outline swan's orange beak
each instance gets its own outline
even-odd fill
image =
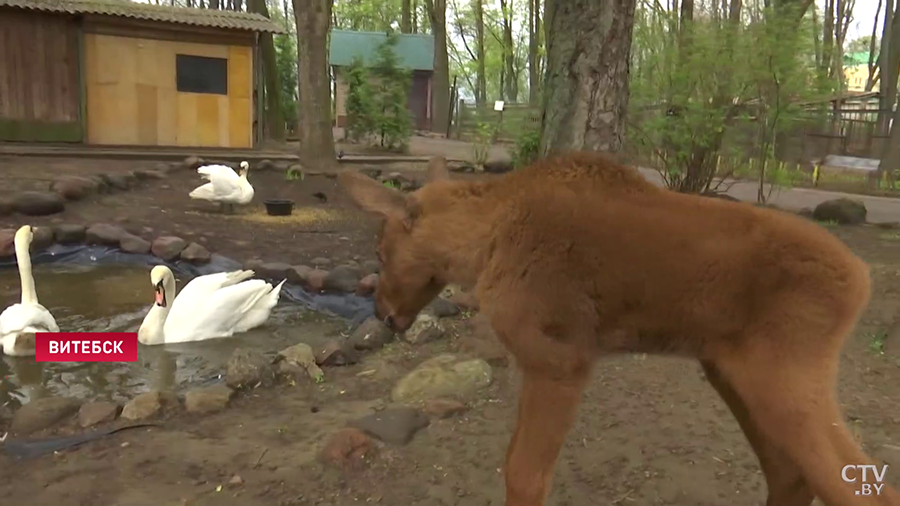
[[[155,287],[155,304],[161,307],[166,307],[165,290],[161,282]]]

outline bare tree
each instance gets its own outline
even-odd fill
[[[411,0],[402,0],[401,9],[401,33],[412,33]]]
[[[564,150],[617,151],[622,147],[629,96],[629,73],[635,6],[634,0],[546,0],[545,5],[545,38],[547,46],[547,62],[545,74],[541,134],[541,151],[544,155]]]
[[[273,37],[270,32],[262,32],[259,37],[265,81],[266,107],[266,129],[269,137],[275,140],[285,140],[285,122],[280,99],[281,85],[276,60]],[[248,10],[262,15],[268,18],[269,16],[266,0],[248,0]]]
[[[540,29],[540,12],[541,4],[540,0],[529,0],[529,41],[528,58],[529,80],[529,103],[533,105],[539,103],[540,91],[540,70],[539,65]]]
[[[476,51],[477,55],[476,86],[475,94],[476,96],[476,103],[480,105],[486,102],[486,79],[485,56],[485,45],[483,0],[473,0],[475,14],[476,30]]]
[[[503,49],[503,61],[505,78],[504,89],[505,99],[512,103],[516,103],[518,96],[518,82],[514,66],[515,60],[512,32],[512,18],[513,0],[500,0],[502,18],[503,41],[502,45]]]
[[[332,0],[292,0],[297,33],[299,97],[298,116],[299,120],[300,152],[303,162],[329,168],[335,166],[334,141],[332,132],[331,111],[330,81],[327,63],[327,41],[333,4]]]

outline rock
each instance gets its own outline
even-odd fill
[[[316,349],[315,354],[316,363],[320,366],[341,366],[352,365],[358,363],[359,359],[358,355],[354,349],[350,346],[345,346],[335,340],[331,340]]]
[[[317,381],[324,377],[324,373],[317,365],[315,355],[311,347],[304,343],[299,343],[278,352],[278,358],[289,365],[304,369],[311,378]]]
[[[98,175],[92,175],[90,176],[86,176],[86,178],[94,182],[97,186],[97,193],[103,194],[107,194],[111,192],[111,188],[108,182],[105,178]]]
[[[816,206],[813,212],[813,217],[819,221],[833,221],[842,225],[858,225],[866,222],[867,210],[865,206],[862,202],[844,198],[830,200],[823,202]]]
[[[351,267],[343,265],[333,268],[325,277],[323,281],[323,290],[329,292],[351,293],[356,291],[360,281],[358,272]]]
[[[306,285],[308,289],[314,293],[317,293],[323,290],[325,278],[328,276],[328,272],[317,268],[311,271],[307,274],[306,281]]]
[[[204,263],[209,262],[211,258],[211,254],[208,249],[197,243],[192,242],[180,253],[180,258],[191,263]]]
[[[355,294],[363,296],[370,295],[374,293],[377,287],[379,276],[378,274],[368,274],[359,281]]]
[[[331,435],[319,454],[320,459],[325,463],[347,470],[359,469],[365,466],[367,461],[373,457],[375,449],[369,436],[360,430],[353,428],[345,428]]]
[[[378,179],[381,175],[383,171],[381,169],[373,168],[360,168],[359,172],[373,179]]]
[[[30,251],[35,252],[45,249],[54,243],[54,231],[51,227],[45,226],[37,226],[32,227],[33,239],[30,247]]]
[[[380,272],[380,263],[376,261],[372,260],[368,260],[363,262],[361,268],[361,275],[366,276],[370,274],[376,274]]]
[[[234,487],[241,486],[244,482],[242,478],[238,475],[236,474],[232,476],[232,477],[228,482],[229,487]]]
[[[86,231],[86,227],[79,224],[65,224],[57,226],[55,229],[54,236],[55,241],[60,244],[77,244],[85,241]]]
[[[178,237],[172,236],[162,236],[157,238],[152,242],[151,251],[154,255],[165,261],[173,261],[179,258],[180,254],[187,246],[187,242]]]
[[[93,225],[87,228],[85,232],[85,244],[92,245],[119,246],[121,238],[129,234],[121,227],[103,223]]]
[[[393,340],[395,334],[381,321],[373,316],[368,318],[353,332],[348,340],[348,344],[354,349],[363,351],[379,349],[389,342]]]
[[[137,183],[137,179],[133,173],[112,173],[101,175],[109,184],[113,188],[121,190],[128,190]]]
[[[121,418],[129,420],[141,420],[156,416],[162,413],[165,407],[178,403],[172,394],[165,394],[159,391],[153,390],[138,395],[125,404],[121,413]]]
[[[304,265],[297,265],[295,266],[291,266],[286,273],[287,277],[289,283],[305,286],[307,285],[307,276],[313,269]]]
[[[113,421],[119,413],[120,408],[118,404],[110,402],[99,401],[97,402],[89,402],[81,406],[78,412],[79,425],[83,428],[85,428],[99,424]]]
[[[414,344],[421,344],[434,341],[444,337],[445,329],[440,323],[435,316],[423,312],[417,315],[416,319],[412,325],[404,334],[404,339],[408,342]]]
[[[246,387],[253,388],[260,384],[267,386],[274,384],[275,374],[270,360],[257,351],[241,348],[237,348],[233,353],[227,364],[225,380],[228,386],[236,389]]]
[[[129,233],[127,233],[119,240],[119,249],[127,253],[138,254],[148,254],[151,250],[151,243],[145,239]]]
[[[741,202],[740,199],[734,197],[725,193],[712,191],[707,191],[698,195],[705,197],[736,202]]]
[[[416,432],[429,425],[430,421],[426,415],[417,409],[409,407],[400,407],[396,408],[389,408],[350,422],[350,426],[385,442],[398,445],[405,445],[411,441]]]
[[[450,303],[454,304],[463,310],[476,311],[480,308],[477,298],[473,294],[463,291],[459,291],[446,298]]]
[[[20,407],[13,417],[10,429],[12,433],[23,436],[47,428],[72,415],[77,412],[81,404],[80,400],[64,397],[47,397],[36,399]]]
[[[505,173],[510,171],[514,168],[513,164],[511,160],[489,160],[484,165],[484,170],[486,173],[499,174]]]
[[[189,390],[185,393],[185,407],[188,412],[198,414],[209,413],[222,410],[227,406],[234,392],[232,389],[224,385],[215,385],[213,386],[196,388]]]
[[[461,311],[457,305],[441,297],[437,297],[425,308],[439,318],[450,317],[459,315]]]
[[[97,191],[99,184],[95,181],[88,178],[73,176],[63,176],[50,183],[49,190],[56,193],[66,200],[77,201],[83,199],[92,193]]]
[[[0,229],[0,258],[11,257],[15,255],[15,245],[14,241],[16,230],[14,229]]]
[[[288,277],[288,273],[291,269],[290,265],[286,263],[274,262],[265,262],[267,263],[262,263],[253,269],[256,273],[256,275],[265,278],[280,281]]]
[[[188,156],[183,162],[183,167],[189,170],[195,170],[205,163],[204,162],[203,159],[196,156]]]
[[[255,167],[258,170],[271,170],[275,168],[275,165],[272,161],[268,159],[263,159],[258,162]]]
[[[332,263],[330,259],[322,257],[318,257],[311,260],[312,265],[316,268],[324,269],[331,266]]]
[[[391,399],[395,402],[408,403],[425,401],[429,399],[440,397],[464,397],[473,395],[480,389],[490,385],[493,379],[491,366],[482,359],[464,359],[454,354],[442,354],[425,361],[404,377],[397,383],[391,393]]]
[[[15,205],[13,199],[6,197],[0,197],[0,217],[9,216],[15,212]]]
[[[160,170],[160,168],[153,170],[135,170],[134,173],[135,177],[140,181],[165,179],[167,176],[168,166],[164,165],[165,169]]]
[[[62,197],[55,193],[47,192],[28,191],[17,194],[13,203],[16,212],[29,216],[44,216],[59,213],[65,211],[65,205]]]
[[[900,222],[879,222],[874,225],[878,228],[885,230],[893,230],[900,229]]]
[[[444,419],[462,413],[466,410],[466,405],[456,400],[448,399],[432,399],[425,402],[424,407],[424,412],[433,418],[438,419]]]

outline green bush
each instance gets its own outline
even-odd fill
[[[536,161],[539,157],[540,141],[540,131],[531,129],[524,132],[519,135],[515,142],[513,156],[513,163],[515,168],[521,168],[529,165]]]

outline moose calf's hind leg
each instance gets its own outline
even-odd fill
[[[766,506],[809,506],[815,497],[805,481],[799,467],[779,448],[772,443],[756,426],[746,405],[734,390],[724,379],[714,364],[707,361],[700,361],[710,383],[719,394],[735,417],[758,458],[767,483],[768,491]]]
[[[746,406],[753,424],[765,440],[769,441],[797,465],[814,494],[828,506],[900,506],[896,491],[885,484],[880,496],[856,496],[854,484],[842,482],[841,471],[844,465],[870,464],[873,460],[866,456],[852,438],[841,417],[831,376],[833,367],[826,363],[818,363],[809,357],[779,360],[771,356],[760,356],[759,350],[746,350],[739,356],[732,357],[724,364],[720,359],[716,362],[722,377]]]
[[[520,394],[516,429],[508,448],[505,474],[506,484],[506,506],[543,506],[549,493],[553,474],[558,455],[577,414],[582,393],[589,376],[586,371],[573,377],[563,379],[551,378],[540,372],[524,370],[522,388]]]

